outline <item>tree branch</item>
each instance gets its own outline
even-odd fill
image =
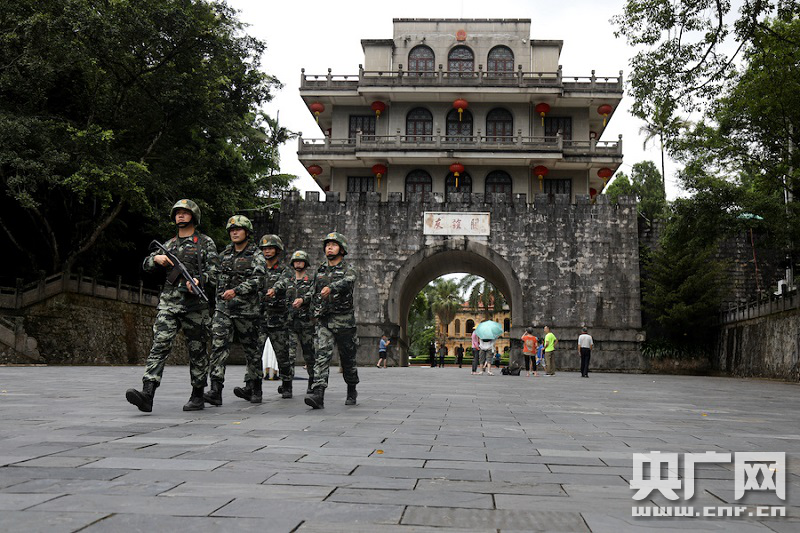
[[[37,265],[35,257],[29,250],[21,246],[15,238],[11,231],[5,223],[1,216],[0,219],[0,227],[2,227],[11,242],[20,252],[26,256],[30,264],[31,268],[36,269]]]
[[[71,268],[78,256],[86,251],[93,246],[102,233],[118,216],[125,204],[125,200],[121,200],[106,216],[97,226],[91,234],[73,251],[68,256],[64,263],[64,271],[71,271]]]

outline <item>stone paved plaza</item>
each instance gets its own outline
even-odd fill
[[[190,393],[187,367],[168,367],[152,414],[142,414],[124,400],[125,388],[140,385],[142,367],[2,367],[0,375],[0,532],[194,531],[341,532],[544,531],[563,532],[688,531],[800,532],[800,385],[743,379],[593,373],[589,380],[565,371],[551,378],[471,376],[468,368],[360,368],[359,406],[344,407],[345,386],[339,374],[333,373],[324,411],[311,411],[301,399],[280,400],[273,382],[265,383],[265,403],[256,406],[237,399],[231,391],[243,374],[243,367],[229,367],[223,406],[189,414],[180,410]],[[670,502],[656,492],[640,503],[631,499],[632,452],[787,452],[786,502],[779,502],[771,492],[748,492],[744,505],[786,505],[787,518],[631,518],[632,505],[734,506],[741,503],[734,500],[734,464],[707,463],[696,467],[696,496],[689,502]],[[295,390],[305,390],[305,381],[296,383]]]

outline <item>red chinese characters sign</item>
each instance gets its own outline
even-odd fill
[[[478,212],[425,212],[423,216],[424,235],[443,235],[488,236],[490,233],[490,213]]]

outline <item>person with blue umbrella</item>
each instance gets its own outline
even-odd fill
[[[485,372],[489,375],[494,375],[491,371],[491,363],[495,348],[496,339],[503,334],[503,327],[499,323],[489,320],[480,323],[476,328],[475,333],[480,340],[479,345],[479,363],[481,367],[480,375]]]

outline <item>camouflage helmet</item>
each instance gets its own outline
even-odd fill
[[[176,211],[179,209],[183,209],[188,210],[192,213],[193,218],[193,222],[196,226],[200,224],[201,216],[201,211],[198,205],[194,201],[187,199],[182,199],[175,203],[171,210],[170,217],[174,223]]]
[[[250,234],[254,233],[253,232],[253,227],[251,221],[246,217],[242,215],[234,215],[228,219],[226,227],[226,231],[230,231],[231,229],[236,227],[244,229]]]
[[[270,247],[274,247],[283,252],[284,250],[284,246],[279,236],[274,234],[266,234],[261,237],[259,244],[260,248]]]
[[[323,248],[329,242],[335,242],[340,245],[341,251],[343,256],[347,254],[347,242],[345,236],[338,232],[332,232],[327,234],[323,240]]]
[[[296,250],[292,255],[290,261],[290,265],[296,261],[304,261],[307,267],[310,263],[309,257],[306,251],[300,250]]]

